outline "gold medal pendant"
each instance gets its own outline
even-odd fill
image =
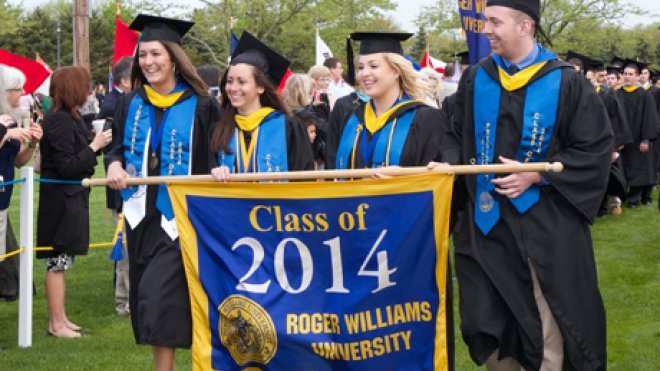
[[[149,161],[149,166],[151,170],[153,170],[157,168],[159,161],[155,153],[152,153],[152,154]]]

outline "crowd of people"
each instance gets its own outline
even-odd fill
[[[173,370],[175,349],[191,347],[192,325],[188,291],[173,213],[165,185],[127,187],[127,178],[162,175],[212,174],[217,181],[226,182],[232,173],[409,166],[443,167],[449,164],[477,164],[558,161],[565,165],[562,173],[481,174],[456,178],[452,215],[456,275],[460,291],[461,331],[474,361],[492,370],[605,370],[606,364],[604,307],[598,287],[589,224],[608,213],[608,205],[617,214],[623,201],[631,208],[651,204],[651,193],[659,175],[660,83],[648,66],[633,60],[613,59],[610,66],[577,53],[570,53],[563,61],[536,41],[541,13],[538,1],[488,0],[485,29],[494,54],[460,71],[460,82],[450,81],[454,67],[449,65],[443,77],[428,71],[418,73],[404,56],[402,45],[412,34],[355,31],[350,37],[361,45],[354,59],[352,48],[348,49],[347,72],[337,57],[289,77],[282,92],[276,91],[290,64],[286,58],[249,33],[244,31],[225,71],[209,65],[195,69],[180,44],[193,23],[140,14],[130,26],[142,34],[133,58],[126,57],[114,65],[112,90],[105,95],[103,85],[91,90],[89,73],[80,67],[62,67],[51,76],[50,109],[41,126],[29,118],[27,127],[15,124],[23,119],[17,105],[25,78],[11,68],[2,68],[0,82],[0,136],[0,173],[6,181],[13,178],[13,167],[27,163],[40,142],[40,170],[44,178],[75,180],[90,177],[102,151],[108,179],[107,204],[117,219],[123,211],[127,246],[116,268],[116,314],[130,316],[137,344],[151,345],[157,370]],[[64,271],[72,267],[75,256],[86,254],[89,241],[88,190],[74,184],[43,184],[40,193],[37,242],[56,250],[37,254],[46,260],[46,290],[50,318],[48,332],[55,337],[80,337],[83,329],[66,317]],[[0,254],[9,250],[13,236],[6,216],[11,186],[0,194]],[[447,303],[447,328],[453,340],[452,302]],[[8,298],[17,295],[7,283],[0,294]],[[94,119],[106,120],[99,131],[91,124]],[[1,278],[16,271],[3,266]],[[453,347],[448,358],[453,369]],[[447,280],[450,298],[452,280]]]

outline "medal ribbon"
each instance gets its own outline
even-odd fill
[[[218,164],[229,167],[231,173],[262,172],[277,172],[288,171],[288,165],[286,133],[287,119],[285,115],[278,111],[272,110],[270,114],[265,117],[254,130],[248,147],[245,142],[244,132],[239,128],[235,129],[226,152],[222,150],[218,150]]]
[[[165,124],[167,120],[170,110],[165,109],[164,113],[161,120],[161,124],[157,126],[156,119],[155,108],[153,105],[149,105],[149,115],[151,132],[150,145],[150,149],[153,156],[157,150],[161,143],[164,131]]]
[[[243,172],[250,172],[250,164],[254,156],[258,138],[259,131],[259,127],[256,127],[252,133],[252,137],[249,146],[246,146],[245,137],[245,132],[241,130],[238,132],[240,133],[239,137],[240,141],[241,161],[242,162],[238,165],[243,167]]]
[[[362,156],[363,162],[365,167],[368,167],[372,160],[374,152],[381,135],[382,135],[383,130],[380,130],[375,133],[369,141],[367,133],[363,134],[361,139],[362,143]],[[372,165],[377,166],[377,163]]]

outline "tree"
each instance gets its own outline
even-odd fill
[[[613,23],[622,19],[626,16],[633,15],[640,15],[641,11],[638,7],[634,6],[623,0],[541,0],[541,26],[550,42],[554,43],[554,40],[562,35],[565,30],[570,27],[584,22]]]
[[[191,33],[191,56],[210,63],[222,64],[228,58],[228,38],[230,26],[230,17],[237,17],[238,21],[234,28],[239,37],[241,31],[246,30],[273,47],[292,61],[294,69],[306,69],[314,63],[314,51],[316,20],[321,24],[321,36],[337,57],[344,58],[345,38],[351,32],[357,30],[373,30],[377,29],[396,30],[394,22],[383,15],[385,11],[395,8],[390,0],[211,0],[200,0],[207,5],[205,9],[193,12],[193,18],[197,24]]]
[[[16,34],[19,28],[21,11],[20,8],[9,4],[7,0],[0,0],[0,14],[2,14],[2,27],[0,27],[0,41],[3,46],[5,38],[9,38]]]
[[[8,43],[15,52],[30,58],[35,58],[35,54],[39,53],[44,60],[54,69],[57,65],[57,23],[60,22],[61,61],[62,65],[73,64],[73,59],[72,20],[73,10],[71,4],[67,4],[62,0],[45,4],[37,7],[30,13],[23,15],[22,22],[19,32],[16,37]]]
[[[458,10],[458,2],[455,0],[437,0],[435,4],[430,6],[423,6],[419,12],[415,22],[417,26],[428,25],[429,29],[432,29],[441,34],[445,32],[454,32],[461,27],[461,22]]]
[[[635,56],[642,61],[646,62],[650,60],[651,52],[651,46],[649,42],[641,34],[637,39],[637,43],[635,49]]]
[[[409,53],[409,56],[413,59],[417,61],[421,60],[423,55],[426,50],[427,44],[427,36],[425,28],[423,25],[420,25],[418,29],[417,35],[415,36],[415,40]]]

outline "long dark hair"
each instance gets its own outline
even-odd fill
[[[228,152],[229,143],[236,127],[235,116],[238,112],[236,108],[232,106],[226,91],[227,76],[232,66],[229,66],[224,73],[220,81],[220,90],[222,95],[221,112],[221,117],[215,128],[211,138],[211,148],[214,153],[221,151]],[[259,97],[260,103],[262,107],[270,107],[283,113],[289,117],[288,109],[277,92],[276,88],[273,83],[265,73],[256,67],[251,66],[256,85],[265,89]]]
[[[168,41],[157,41],[162,44],[168,53],[171,60],[176,67],[177,75],[189,84],[195,93],[200,96],[208,96],[208,88],[202,79],[200,78],[191,62],[179,44]],[[131,77],[132,87],[134,90],[147,83],[146,77],[143,74],[139,64],[139,42],[134,56]]]

